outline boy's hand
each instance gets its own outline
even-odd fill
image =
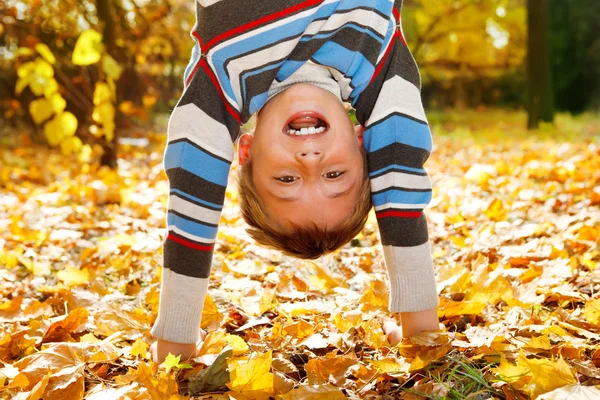
[[[391,320],[386,321],[383,325],[383,331],[388,336],[388,340],[393,347],[400,342],[401,342],[402,338],[407,338],[424,331],[435,330],[439,330],[439,322],[436,308],[418,312],[408,312],[400,313],[402,323],[402,327],[398,326],[395,321]]]
[[[155,363],[162,363],[168,355],[170,353],[176,356],[181,356],[181,361],[187,360],[190,358],[195,357],[198,349],[198,343],[191,343],[193,344],[172,342],[161,339],[159,339],[154,343],[152,344],[150,350],[151,350],[152,358]],[[203,341],[206,336],[206,332],[201,329],[200,332],[200,341]]]
[[[150,348],[152,356],[153,361],[159,364],[163,362],[168,355],[170,353],[176,356],[181,355],[181,361],[186,360],[195,356],[196,350],[196,344],[179,343],[167,341],[162,339],[158,339],[157,342],[153,343]]]

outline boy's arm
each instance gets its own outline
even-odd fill
[[[423,210],[431,200],[432,193],[431,182],[424,165],[432,149],[431,134],[423,108],[420,93],[420,76],[416,63],[405,42],[400,25],[399,9],[402,1],[397,0],[390,27],[390,33],[386,39],[372,79],[355,104],[358,121],[365,126],[364,143],[367,153],[373,203],[376,211],[390,284],[389,311],[400,312],[405,330],[411,332],[437,328],[436,308],[438,300],[426,218]]]
[[[151,331],[152,335],[164,341],[186,344],[195,344],[199,338],[201,316],[208,285],[214,246],[230,168],[234,152],[233,143],[237,138],[240,124],[236,105],[227,101],[220,88],[213,79],[205,57],[200,58],[197,47],[185,75],[186,87],[183,94],[171,115],[168,128],[168,139],[163,162],[169,182],[169,190],[167,221],[167,232],[163,244],[164,260],[158,317]]]

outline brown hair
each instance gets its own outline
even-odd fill
[[[263,204],[255,188],[252,177],[252,163],[250,159],[242,168],[238,176],[238,183],[240,198],[240,206],[243,218],[250,227],[247,231],[257,243],[275,248],[288,255],[304,259],[316,259],[322,255],[333,251],[341,247],[354,238],[363,228],[367,220],[372,205],[369,179],[365,151],[361,147],[364,169],[363,180],[359,192],[356,204],[348,219],[337,226],[328,230],[319,227],[315,224],[301,227],[294,224],[291,230],[286,231],[278,228],[266,214]]]

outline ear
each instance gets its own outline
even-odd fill
[[[360,124],[354,126],[355,133],[359,141],[360,146],[363,147],[364,147],[364,141],[363,139],[365,128]]]
[[[248,161],[250,157],[250,148],[253,138],[253,136],[249,134],[244,134],[239,138],[238,147],[239,165],[245,165]]]

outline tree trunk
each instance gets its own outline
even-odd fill
[[[549,15],[549,0],[527,0],[528,18],[528,52],[527,59],[529,90],[528,97],[528,129],[537,129],[540,121],[553,122],[553,110],[554,112],[552,89],[552,82],[550,58]]]
[[[118,57],[117,52],[115,21],[115,17],[113,13],[113,9],[112,0],[96,0],[98,18],[103,23],[103,41],[106,47],[107,52],[116,60],[119,61],[120,57]],[[119,130],[115,128],[114,137],[112,143],[105,141],[103,145],[104,152],[101,158],[101,165],[106,165],[113,169],[117,167],[118,134]],[[117,105],[119,104],[119,99],[117,98],[116,108],[118,113]]]

